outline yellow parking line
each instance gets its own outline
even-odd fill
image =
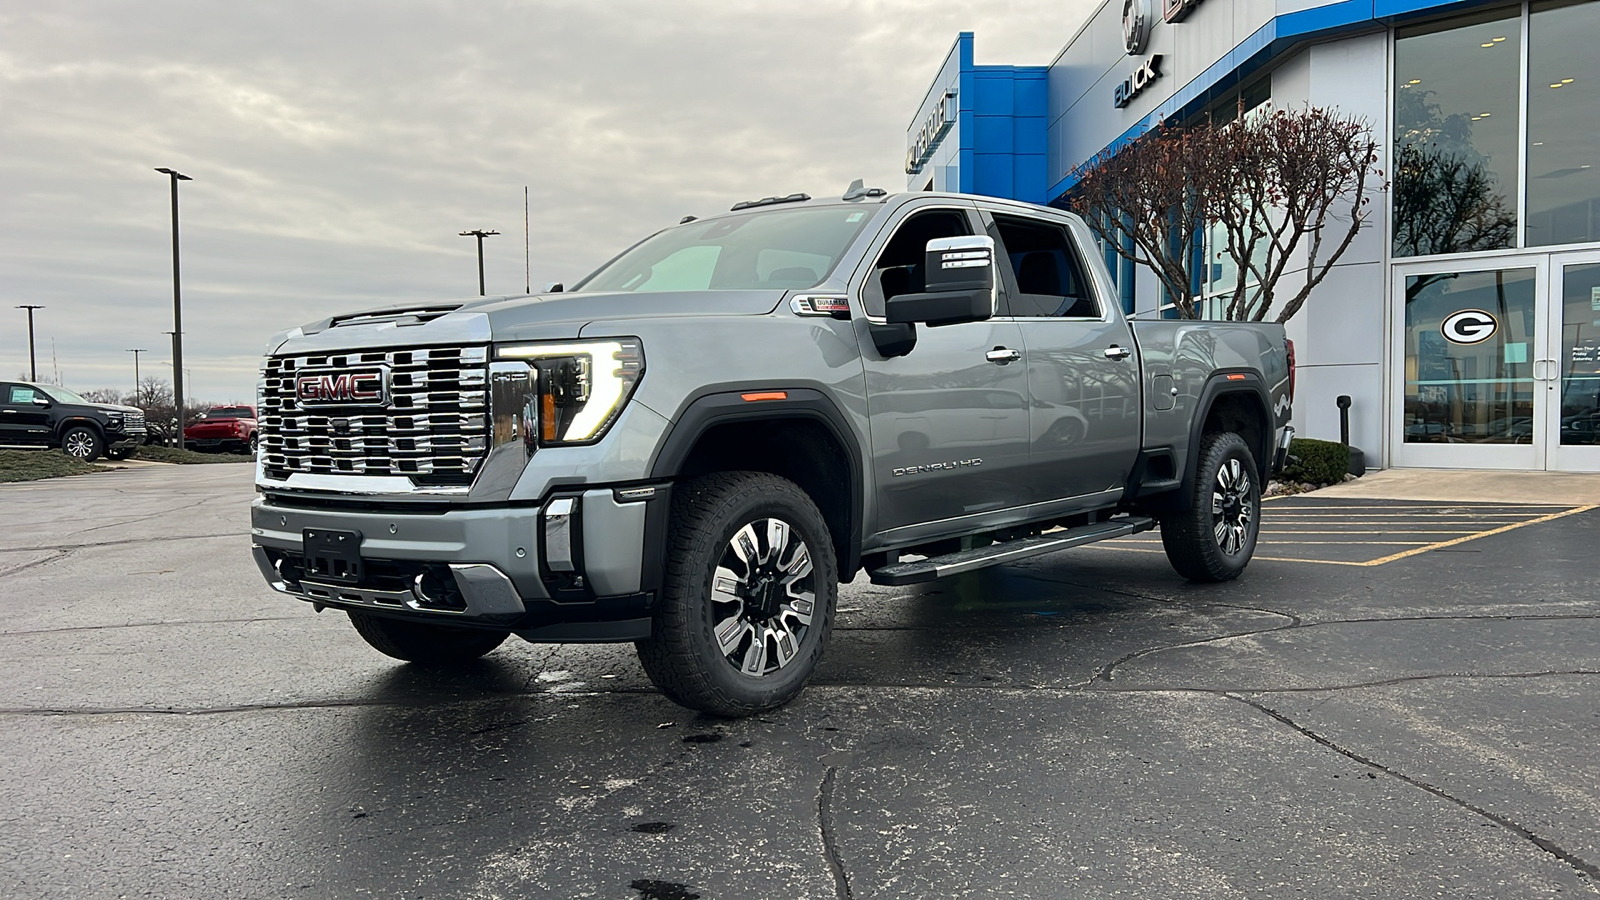
[[[1566,509],[1537,517],[1479,532],[1472,533],[1448,540],[1423,544],[1373,560],[1358,561],[1331,560],[1307,558],[1255,556],[1257,560],[1321,564],[1360,567],[1375,567],[1424,553],[1457,545],[1529,526],[1548,522],[1597,509],[1595,504]],[[1099,545],[1104,549],[1120,550],[1132,552],[1161,553],[1165,550],[1127,546],[1122,541]],[[1402,542],[1300,542],[1305,543],[1368,543],[1390,545],[1398,545]]]

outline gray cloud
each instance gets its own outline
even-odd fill
[[[958,30],[976,30],[979,62],[1045,64],[1097,5],[1096,0],[1016,0],[956,9],[905,0],[766,2],[431,2],[119,3],[107,1],[0,11],[0,300],[0,378],[27,368],[25,318],[11,305],[39,302],[41,369],[49,369],[52,342],[64,381],[77,388],[132,387],[130,347],[148,348],[146,371],[170,359],[171,289],[167,184],[151,167],[173,166],[197,179],[182,186],[186,358],[195,395],[220,401],[252,395],[257,354],[272,332],[346,308],[475,294],[474,242],[456,232],[482,226],[503,232],[485,243],[489,291],[509,294],[523,289],[523,185],[531,197],[532,281],[575,280],[622,246],[686,214],[708,214],[742,199],[798,190],[830,194],[857,177],[898,190],[906,123]]]

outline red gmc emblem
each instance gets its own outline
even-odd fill
[[[380,369],[318,373],[302,375],[296,379],[296,396],[298,404],[303,407],[342,405],[383,405],[388,401],[386,373]]]

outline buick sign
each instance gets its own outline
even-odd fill
[[[296,401],[303,408],[330,406],[382,406],[388,402],[388,382],[386,370],[380,368],[312,373],[300,375],[296,380]]]

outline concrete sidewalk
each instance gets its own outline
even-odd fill
[[[1522,471],[1400,468],[1370,472],[1360,479],[1322,489],[1313,494],[1317,497],[1472,502],[1490,502],[1576,506],[1600,504],[1600,474]]]

